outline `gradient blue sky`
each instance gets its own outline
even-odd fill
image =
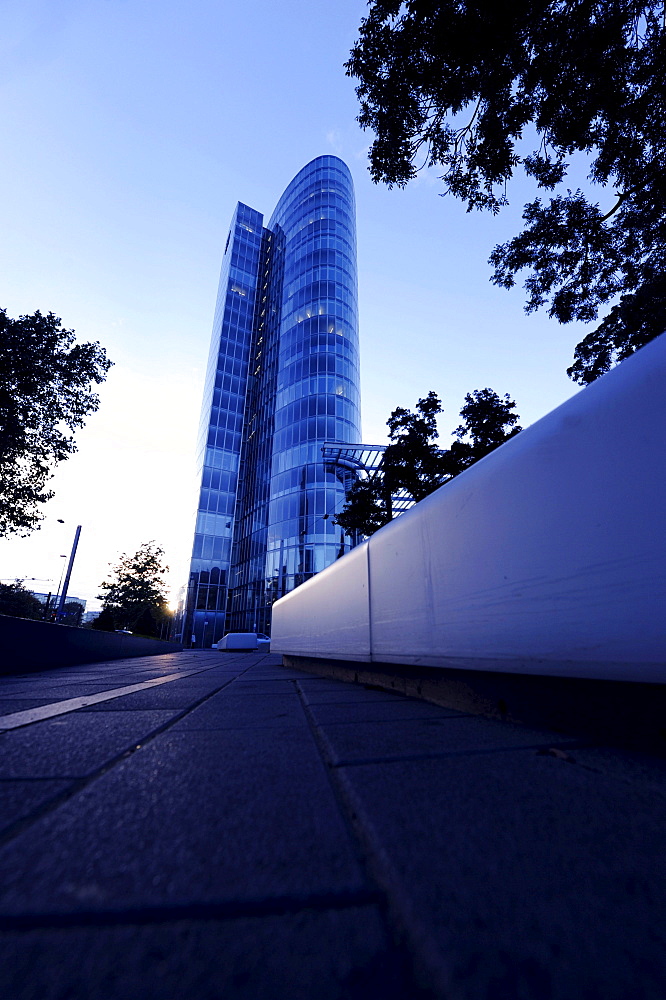
[[[79,452],[56,473],[44,528],[29,538],[0,541],[0,578],[26,577],[33,590],[54,589],[77,522],[84,526],[69,593],[93,599],[110,563],[152,538],[165,547],[175,587],[185,580],[194,520],[193,451],[220,264],[231,214],[238,199],[269,215],[283,189],[306,161],[333,151],[348,163],[356,185],[364,440],[384,442],[387,416],[396,405],[411,407],[432,388],[445,399],[442,444],[456,425],[465,393],[486,386],[513,396],[525,427],[578,391],[565,372],[583,329],[560,326],[543,314],[525,316],[521,289],[506,292],[490,285],[487,258],[494,245],[514,234],[531,189],[518,185],[509,192],[511,206],[498,217],[466,213],[461,203],[438,197],[439,181],[427,172],[403,192],[373,185],[366,170],[370,135],[357,128],[355,86],[342,69],[366,6],[357,0],[314,5],[303,0],[225,2],[214,0],[0,0],[0,118],[2,122],[0,301],[10,315],[54,311],[81,340],[100,340],[116,364],[101,391],[102,407],[78,436]]]

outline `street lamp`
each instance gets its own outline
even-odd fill
[[[50,615],[50,621],[57,621],[57,613],[60,591],[65,569],[65,563],[62,563],[61,573],[60,574],[57,591],[55,597],[53,604],[53,611]],[[66,554],[62,554],[58,557],[62,559],[67,559]]]
[[[63,615],[66,598],[73,565],[78,545],[81,529],[81,525],[77,525],[75,534],[66,574],[56,614],[56,621],[60,620]]]

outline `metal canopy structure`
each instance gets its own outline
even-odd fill
[[[382,445],[352,444],[337,442],[326,442],[322,448],[323,457],[325,464],[360,472],[365,471],[368,475],[376,473],[381,467],[386,446]]]
[[[338,476],[348,490],[356,479],[364,476],[371,479],[381,470],[387,445],[353,444],[338,442],[325,442],[322,451],[324,464]],[[403,488],[392,494],[392,506],[395,517],[413,506],[414,500]]]

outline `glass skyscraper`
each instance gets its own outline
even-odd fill
[[[209,646],[229,631],[269,631],[272,603],[342,555],[350,544],[332,518],[344,500],[343,478],[322,460],[324,442],[360,442],[360,410],[354,193],[350,171],[338,157],[327,155],[314,159],[297,174],[281,197],[267,227],[260,212],[238,203],[225,246],[204,394],[198,450],[200,493],[185,611],[183,639],[198,646]]]

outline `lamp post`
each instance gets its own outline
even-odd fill
[[[59,621],[63,614],[71,573],[78,544],[81,531],[81,525],[77,525],[68,566],[56,614],[56,621]]]
[[[47,620],[54,622],[57,617],[57,609],[61,586],[65,570],[65,565],[63,562],[62,566],[57,589],[53,604],[53,612],[50,611],[50,602],[47,601],[47,609],[48,616]],[[58,557],[62,559],[67,559],[66,554],[62,554]]]

